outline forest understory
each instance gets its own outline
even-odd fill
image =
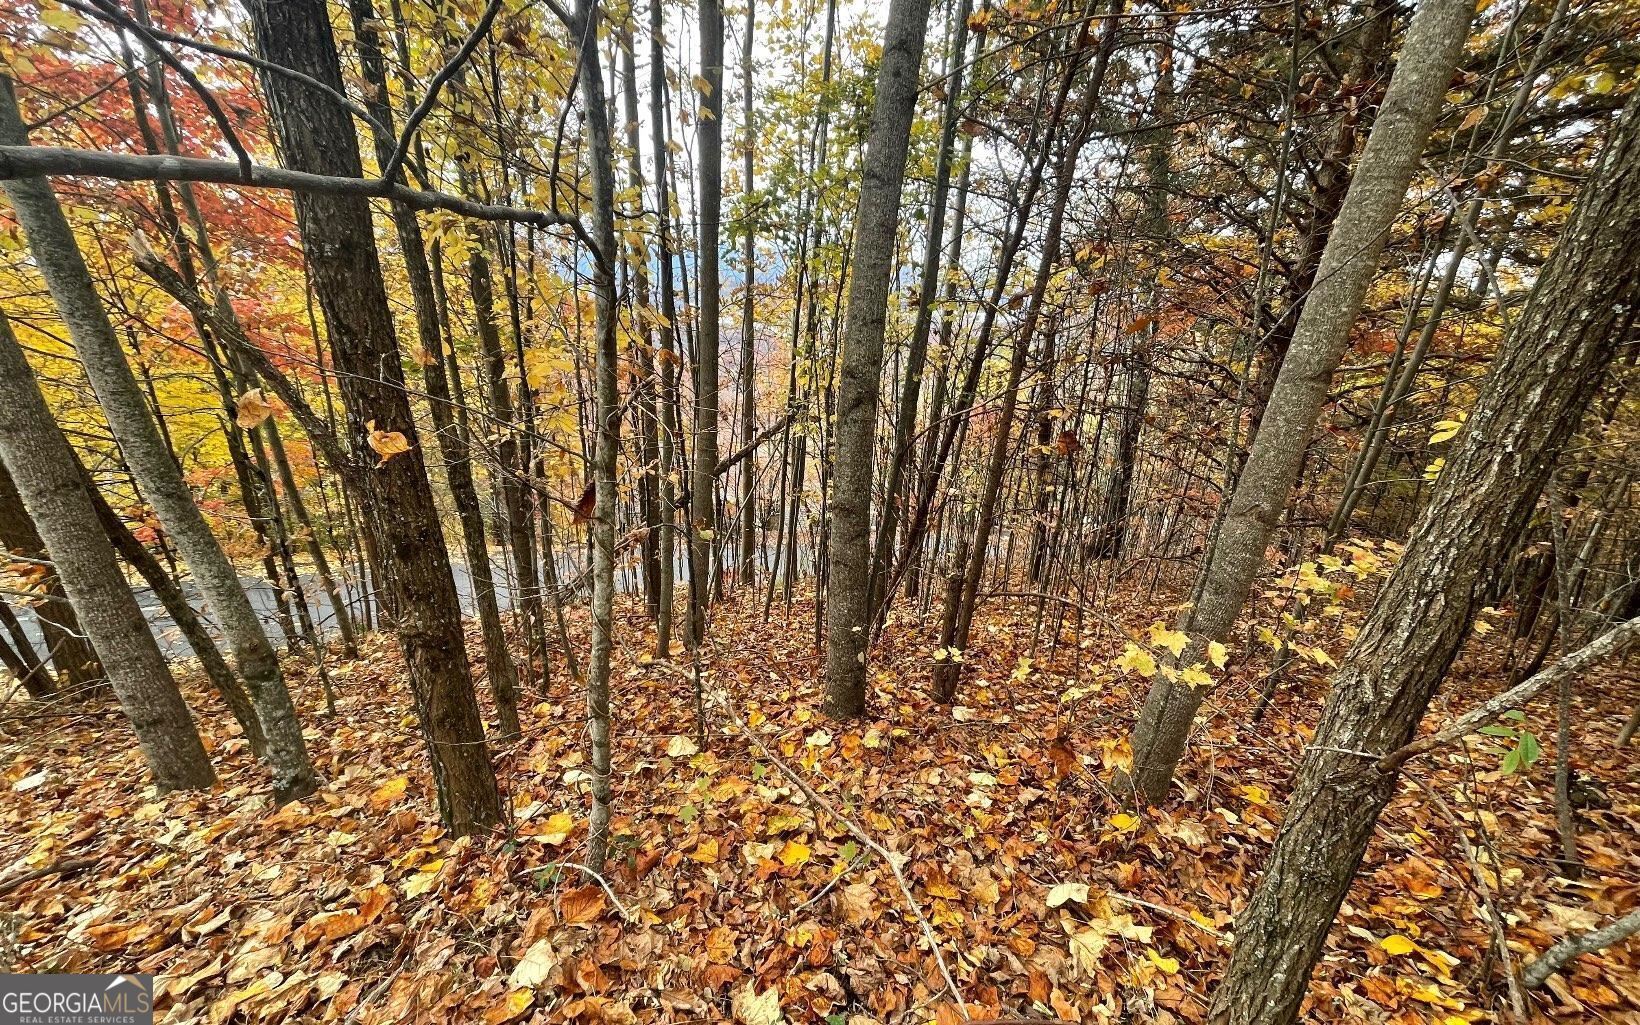
[[[183,685],[221,779],[214,791],[154,796],[133,738],[93,706],[6,738],[6,829],[0,864],[63,871],[7,888],[0,947],[18,971],[155,972],[161,1021],[491,1022],[962,1022],[923,932],[932,929],[972,1021],[1202,1022],[1234,922],[1279,827],[1280,794],[1313,730],[1328,671],[1309,659],[1283,665],[1270,712],[1257,723],[1248,715],[1274,669],[1266,656],[1238,660],[1200,720],[1171,805],[1133,812],[1109,790],[1145,680],[1114,667],[1143,640],[1160,595],[1116,593],[1105,606],[1124,619],[1063,617],[1028,598],[992,599],[978,616],[961,703],[941,706],[928,697],[932,621],[896,612],[880,644],[867,718],[850,724],[825,720],[808,602],[764,620],[760,601],[728,599],[700,665],[705,693],[728,693],[699,752],[690,658],[654,661],[640,603],[617,605],[614,837],[606,877],[584,872],[585,699],[564,670],[522,700],[523,737],[494,749],[508,820],[494,835],[451,840],[439,823],[398,648],[387,635],[365,637],[359,660],[335,663],[336,715],[327,719],[320,685],[302,659],[285,666],[323,787],[307,799],[275,810],[234,722],[191,674]],[[1640,773],[1614,739],[1635,697],[1621,664],[1592,672],[1577,692],[1573,790],[1585,869],[1577,882],[1557,873],[1552,736],[1535,767],[1504,773],[1488,737],[1442,751],[1407,776],[1385,814],[1314,976],[1304,1020],[1455,1024],[1491,1020],[1503,976],[1490,953],[1493,915],[1503,915],[1515,966],[1632,902],[1640,883]],[[1564,1022],[1625,1022],[1640,1016],[1640,944],[1631,941],[1573,961],[1531,998],[1536,1012]],[[1510,631],[1472,638],[1425,730],[1500,689]],[[894,854],[916,910],[886,863],[854,838],[859,829]],[[830,807],[819,807],[785,775],[794,772]],[[1524,709],[1534,722],[1553,717],[1551,700]],[[589,623],[573,611],[570,637],[581,644]]]

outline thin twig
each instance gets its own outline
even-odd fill
[[[742,734],[756,746],[769,761],[811,801],[844,826],[858,840],[881,858],[889,868],[911,912],[917,920],[934,956],[944,982],[962,1019],[972,1021],[961,992],[941,951],[937,935],[914,895],[893,853],[879,843],[863,828],[841,813],[771,749],[748,725],[733,704],[730,696],[721,685],[713,685],[707,696],[722,709]]]
[[[639,920],[635,913],[625,906],[616,895],[611,885],[603,875],[583,864],[571,861],[550,862],[539,865],[530,866],[524,871],[535,872],[553,869],[574,868],[593,878],[603,889],[613,903],[623,919],[630,924],[635,924]]]

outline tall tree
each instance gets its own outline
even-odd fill
[[[589,827],[587,866],[599,872],[607,856],[611,815],[611,756],[610,674],[613,646],[614,555],[621,411],[617,379],[618,343],[615,268],[618,252],[614,224],[615,190],[612,135],[597,44],[598,0],[578,0],[569,28],[578,41],[581,99],[587,128],[586,149],[592,188],[593,287],[595,303],[595,408],[597,423],[593,452],[594,508],[590,533],[593,559],[592,637],[587,684],[592,806]]]
[[[943,621],[952,625],[949,633],[942,632],[942,648],[966,649],[989,552],[1007,460],[1014,444],[1013,425],[1024,368],[1040,322],[1048,286],[1060,257],[1066,211],[1080,156],[1092,132],[1094,115],[1107,69],[1118,40],[1119,22],[1112,16],[1105,19],[1102,34],[1063,153],[1038,265],[1022,321],[1015,336],[996,431],[992,438],[974,531],[962,568],[963,582],[955,611],[948,610]],[[953,657],[936,666],[934,691],[937,700],[952,701],[964,662]],[[1079,65],[1089,39],[1085,24],[1072,59],[1073,68]]]
[[[485,667],[503,738],[519,735],[517,670],[507,648],[466,434],[455,424],[432,272],[428,261],[426,245],[414,211],[401,202],[390,207],[411,294],[430,416],[458,518],[484,646]],[[389,135],[394,124],[384,56],[371,0],[350,0],[361,69],[375,96],[369,106],[381,128],[374,133],[376,158],[381,168],[393,167],[396,139]]]
[[[754,54],[756,2],[748,0],[742,40],[742,198],[741,221],[743,267],[740,354],[740,444],[752,445],[756,428],[755,317],[756,257],[755,165]],[[757,520],[756,501],[756,458],[749,455],[741,465],[738,515],[739,525],[739,552],[737,560],[737,581],[745,585],[755,584]]]
[[[1497,354],[1459,442],[1450,454],[1395,570],[1385,584],[1335,678],[1318,727],[1302,762],[1273,853],[1248,906],[1238,919],[1231,961],[1214,1001],[1212,1021],[1229,1025],[1284,1025],[1295,1020],[1311,972],[1383,810],[1397,789],[1403,758],[1392,757],[1412,740],[1427,706],[1469,633],[1490,572],[1504,562],[1534,511],[1564,446],[1578,427],[1620,343],[1640,324],[1640,175],[1640,98],[1632,94],[1557,246],[1516,325]]]
[[[836,409],[835,475],[831,489],[829,582],[826,596],[827,644],[825,709],[835,718],[863,715],[866,703],[866,659],[870,630],[870,516],[875,437],[887,310],[911,124],[914,116],[929,13],[929,0],[892,0],[886,25],[872,121],[861,171],[861,188],[856,215],[856,236],[843,330],[839,388]]]
[[[1427,0],[1414,14],[1393,76],[1320,261],[1314,285],[1300,315],[1257,434],[1212,547],[1204,562],[1194,602],[1180,623],[1191,639],[1179,662],[1187,667],[1204,661],[1208,643],[1225,640],[1237,620],[1266,557],[1266,549],[1291,492],[1367,290],[1376,273],[1379,255],[1438,118],[1474,13],[1473,0]],[[1172,674],[1156,675],[1132,737],[1134,787],[1146,801],[1164,800],[1205,690]]]
[[[935,164],[935,174],[927,222],[925,247],[918,285],[916,314],[905,358],[903,377],[895,409],[895,424],[883,490],[883,504],[878,526],[871,572],[873,619],[881,620],[876,608],[887,599],[883,592],[897,534],[904,477],[912,445],[935,308],[939,300],[940,271],[954,155],[953,151],[963,98],[971,0],[958,0],[944,86],[947,91]],[[960,237],[952,248],[960,251]]]
[[[7,318],[0,313],[0,453],[49,552],[80,621],[105,666],[116,695],[136,731],[140,747],[157,786],[164,790],[204,789],[216,779],[193,720],[100,525],[69,443],[49,410]]]
[[[52,187],[43,177],[8,180],[3,187],[16,210],[39,270],[69,331],[82,365],[123,454],[214,611],[260,719],[276,800],[302,798],[316,789],[317,783],[276,653],[248,599],[237,572],[209,528],[147,406]],[[0,145],[27,146],[29,140],[10,79],[0,75]]]
[[[306,192],[295,195],[296,212],[316,294],[328,327],[351,456],[346,480],[355,490],[385,572],[394,627],[402,647],[438,793],[441,818],[457,836],[481,830],[501,821],[501,805],[462,637],[460,608],[445,544],[405,386],[399,351],[372,229],[369,202],[364,196]],[[285,164],[293,170],[357,179],[363,176],[357,140],[349,115],[328,93],[293,77],[264,70],[261,77]],[[262,59],[296,70],[338,93],[343,86],[340,64],[324,0],[249,0],[255,37]],[[371,465],[371,438],[390,451],[400,446],[381,442],[402,440],[404,450]]]
[[[693,645],[703,642],[716,539],[716,465],[718,461],[721,265],[722,148],[724,21],[720,0],[699,0],[699,107],[696,115],[698,155],[697,197],[699,309],[694,369],[695,401],[695,448],[690,487],[689,571],[691,575],[689,637]]]

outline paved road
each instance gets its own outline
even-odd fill
[[[166,658],[190,658],[193,653],[179,629],[153,593],[146,586],[133,589]],[[264,578],[245,576],[240,580],[268,635],[281,648],[286,640],[277,620],[275,590]],[[303,574],[302,583],[315,626],[327,637],[336,633],[334,608],[315,574]],[[476,615],[473,581],[467,565],[452,560],[451,567],[464,615]],[[343,601],[357,617],[372,597],[361,586],[339,581]],[[492,569],[499,603],[504,610],[512,607],[513,593],[506,566],[500,562]],[[208,611],[191,578],[181,583],[190,603],[219,637]],[[19,618],[37,650],[44,651],[33,610],[19,610]],[[617,574],[617,587],[624,592],[640,586],[637,571],[624,569]],[[575,579],[580,569],[566,561],[558,568],[561,583]],[[687,565],[681,553],[675,571],[681,589],[687,579]],[[806,568],[808,560],[804,552],[799,562]],[[725,555],[732,558],[734,552],[726,550]]]

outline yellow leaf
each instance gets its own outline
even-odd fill
[[[72,32],[82,24],[81,19],[71,11],[52,8],[46,8],[39,13],[39,20],[50,28],[65,32]]]
[[[678,734],[669,740],[666,750],[667,755],[671,757],[689,757],[698,753],[698,747],[692,739]]]
[[[782,1020],[778,989],[774,987],[758,994],[754,980],[748,982],[744,988],[735,992],[732,1001],[732,1009],[735,1019],[743,1025],[778,1025]]]
[[[1150,962],[1167,975],[1176,975],[1180,969],[1180,963],[1176,958],[1160,955],[1153,949],[1146,948],[1146,955]]]
[[[1208,661],[1215,667],[1222,670],[1226,667],[1228,655],[1227,647],[1217,640],[1208,642],[1207,649]]]
[[[543,831],[538,834],[541,841],[549,845],[555,846],[564,842],[573,831],[574,827],[574,817],[566,812],[557,812],[550,816],[543,825]]]
[[[1186,669],[1180,674],[1180,680],[1187,685],[1196,689],[1204,689],[1211,688],[1214,682],[1211,676],[1205,672],[1200,664]]]
[[[1116,661],[1116,667],[1124,673],[1134,672],[1145,678],[1153,676],[1157,671],[1157,665],[1153,656],[1146,650],[1129,641],[1123,653]]]
[[[1069,940],[1069,949],[1076,965],[1089,978],[1096,977],[1101,955],[1109,943],[1109,935],[1101,930],[1089,928],[1072,934]]]
[[[1157,623],[1148,628],[1149,635],[1153,643],[1168,650],[1176,657],[1182,654],[1189,642],[1189,636],[1183,632],[1171,629]]]
[[[1439,444],[1450,440],[1456,436],[1463,426],[1465,420],[1461,417],[1456,419],[1438,421],[1434,426],[1434,432],[1429,439],[1432,444]]]
[[[810,847],[796,840],[788,840],[779,852],[779,860],[788,867],[809,862],[812,852]]]
[[[1110,817],[1109,823],[1112,828],[1119,832],[1126,832],[1137,828],[1140,823],[1140,819],[1130,814],[1124,813],[1118,813]]]
[[[485,1012],[484,1019],[486,1025],[502,1025],[517,1018],[529,1009],[534,1000],[534,991],[529,989],[517,989],[510,992],[500,1001],[493,1005]]]
[[[530,990],[542,985],[558,962],[558,956],[550,939],[543,938],[536,941],[520,960],[509,977],[509,981],[512,986]]]
[[[445,859],[437,859],[426,864],[405,880],[403,886],[406,896],[412,898],[425,894],[434,888],[437,883],[440,871],[445,863]]]
[[[1404,935],[1398,934],[1392,934],[1379,941],[1379,947],[1391,955],[1396,956],[1408,954],[1417,949],[1416,944]]]
[[[406,777],[400,776],[388,781],[374,790],[369,798],[369,805],[374,810],[383,810],[395,803],[404,795],[407,789],[408,781]]]

